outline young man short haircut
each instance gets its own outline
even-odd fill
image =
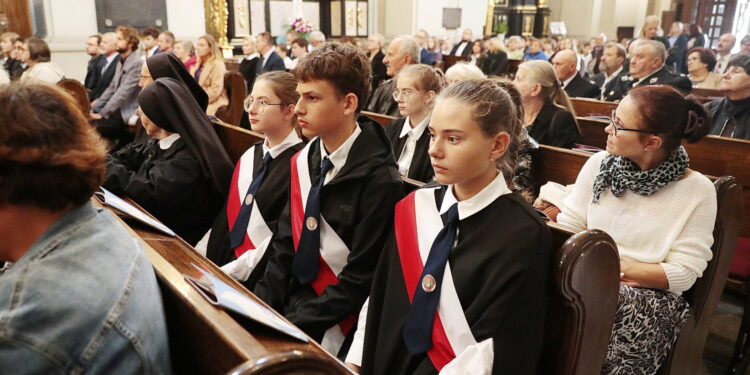
[[[295,109],[303,135],[312,139],[305,148],[292,158],[291,191],[290,201],[280,219],[271,247],[267,252],[268,262],[264,276],[254,290],[255,294],[281,313],[334,354],[345,355],[349,345],[357,315],[369,292],[374,269],[389,232],[395,203],[403,196],[403,186],[384,130],[377,124],[358,124],[356,119],[370,93],[371,73],[370,62],[362,51],[350,46],[332,43],[316,49],[300,61],[294,73],[299,82],[297,90],[301,96]]]

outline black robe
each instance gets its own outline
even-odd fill
[[[108,167],[107,176],[102,186],[116,194],[129,197],[170,228],[191,245],[195,245],[211,226],[211,222],[220,208],[224,199],[223,195],[212,190],[211,181],[202,173],[200,163],[181,137],[166,150],[161,150],[156,139],[151,139],[144,144],[130,144],[112,155],[108,155]]]
[[[368,294],[372,277],[379,257],[392,224],[394,206],[403,195],[403,185],[393,158],[390,144],[382,127],[376,124],[360,124],[361,132],[351,147],[345,164],[335,177],[321,189],[321,215],[338,235],[350,251],[345,268],[338,276],[338,283],[327,287],[319,297],[309,284],[301,284],[293,274],[291,268],[295,253],[290,216],[290,204],[286,206],[269,249],[264,256],[270,257],[263,277],[256,285],[254,293],[314,339],[320,341],[327,330],[353,313],[358,313]],[[306,146],[311,148],[308,155],[309,171],[312,182],[319,175],[321,158],[319,137]],[[347,347],[346,342],[340,354],[344,355]]]
[[[279,218],[289,199],[290,158],[303,147],[303,142],[286,149],[270,162],[266,175],[256,194],[256,204],[270,231],[275,232]],[[236,259],[235,252],[230,246],[230,236],[231,228],[229,228],[227,213],[227,203],[219,212],[213,224],[207,247],[206,257],[218,265],[222,266]],[[254,153],[253,174],[254,176],[263,166],[263,141],[255,144],[249,151]],[[259,277],[263,275],[265,263],[259,263],[254,269],[258,271],[253,273],[254,278],[250,278],[242,283],[251,291]]]
[[[434,177],[434,173],[428,153],[430,138],[428,129],[425,130],[417,141],[407,177],[422,182],[428,182],[432,181]],[[403,151],[407,138],[406,136],[400,138],[400,134],[407,118],[403,117],[390,122],[386,129],[386,133],[392,144],[395,160],[398,161]]]
[[[529,134],[537,143],[564,148],[570,148],[574,147],[575,143],[580,143],[581,139],[574,117],[571,113],[555,105],[551,102],[547,101],[542,108],[532,125],[527,128]]]
[[[491,337],[494,344],[493,374],[534,374],[542,348],[545,312],[549,289],[548,276],[551,271],[551,235],[546,225],[523,199],[514,192],[499,197],[483,209],[459,222],[457,241],[449,256],[449,262],[456,290],[474,338],[479,342]],[[361,374],[437,374],[436,369],[426,354],[411,355],[401,335],[411,305],[408,297],[394,232],[392,231],[376,270],[370,296],[363,351]],[[435,190],[436,206],[440,206],[447,187],[443,186]]]

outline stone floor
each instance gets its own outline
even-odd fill
[[[727,374],[727,368],[733,352],[734,346],[742,315],[744,302],[742,297],[730,292],[725,292],[717,308],[706,344],[704,355],[704,373],[712,375],[722,375]]]

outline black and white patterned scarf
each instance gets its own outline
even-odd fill
[[[684,147],[680,146],[672,153],[668,159],[652,170],[641,171],[636,164],[624,157],[609,155],[604,158],[600,166],[600,170],[593,184],[593,203],[597,203],[603,192],[610,188],[614,196],[619,197],[628,189],[641,196],[650,196],[681,177],[689,167],[689,159]]]

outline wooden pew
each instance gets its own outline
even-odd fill
[[[694,286],[683,294],[690,304],[690,318],[681,331],[677,341],[658,374],[684,374],[697,373],[701,367],[702,355],[711,320],[727,278],[737,236],[739,232],[742,203],[741,187],[734,177],[725,176],[715,180],[714,184],[717,190],[718,209],[714,232],[715,241],[712,247],[713,256],[701,278],[697,280]],[[552,181],[564,184],[574,183],[578,173],[590,154],[582,152],[541,145],[539,151],[533,155],[533,168],[535,176],[540,183]]]
[[[617,306],[619,279],[619,263],[616,246],[610,236],[600,230],[589,230],[575,234],[559,224],[549,222],[554,240],[554,248],[559,250],[554,254],[554,264],[551,280],[553,284],[551,299],[547,308],[543,350],[537,371],[538,374],[572,375],[579,374],[599,374],[606,357],[607,350]]]
[[[216,117],[227,123],[234,125],[239,126],[242,114],[243,114],[243,104],[247,94],[246,84],[244,78],[239,72],[233,71],[226,71],[224,78],[224,89],[227,95],[229,101],[228,105],[219,109],[216,114]]]
[[[234,163],[236,163],[245,152],[249,148],[256,143],[263,140],[264,136],[262,134],[225,123],[221,121],[214,121],[213,124],[218,137],[224,146],[225,149]]]
[[[589,116],[611,116],[612,110],[616,109],[617,103],[585,98],[570,98],[571,103],[575,112],[575,115],[584,117]]]
[[[724,97],[724,93],[722,91],[718,90],[709,89],[693,88],[690,93],[695,96],[697,99],[703,103],[706,103],[715,100],[720,99]]]
[[[230,314],[206,301],[196,290],[185,281],[182,275],[201,277],[193,264],[202,268],[254,300],[263,303],[240,284],[225,274],[215,265],[196,251],[179,237],[170,237],[135,222],[123,221],[123,225],[139,242],[154,268],[161,291],[167,322],[171,355],[174,373],[224,374],[236,367],[249,362],[255,370],[254,374],[275,374],[275,367],[267,368],[263,364],[274,358],[283,357],[296,363],[312,361],[327,369],[320,374],[351,374],[335,357],[324,351],[314,340],[304,343],[284,336],[247,319]],[[300,352],[305,354],[303,358],[297,358]]]
[[[84,116],[88,118],[91,108],[89,100],[88,95],[87,89],[78,81],[74,79],[62,79],[56,84],[60,87],[66,90],[70,94],[72,95],[78,104]]]
[[[447,71],[449,68],[457,63],[470,61],[470,57],[459,56],[447,55],[443,55],[443,71]],[[465,47],[470,49],[470,46]]]
[[[384,127],[388,125],[390,121],[397,119],[398,117],[391,116],[372,112],[366,111],[361,111],[361,115],[363,115],[371,119],[379,124]]]

